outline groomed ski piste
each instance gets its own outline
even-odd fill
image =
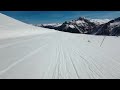
[[[29,25],[14,19],[8,16],[1,14],[0,15],[0,78],[3,79],[119,79],[120,77],[120,37],[112,36],[97,36],[93,35],[77,34],[70,33],[57,31],[55,30],[42,28]]]

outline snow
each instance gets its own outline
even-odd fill
[[[14,19],[2,14],[0,14],[0,21],[1,19],[0,24],[0,30],[1,36],[0,34],[0,39],[10,38],[14,37],[12,38],[17,37],[29,35],[40,34],[48,32],[50,32],[50,30],[39,27],[37,27],[27,24],[24,23]]]
[[[120,37],[109,36],[103,37],[105,36],[86,35],[82,34],[76,34],[63,32],[36,27],[29,25],[26,24],[6,16],[2,14],[0,14],[0,46],[0,78],[3,79],[119,79],[120,77],[120,54],[119,56],[120,50]],[[103,42],[101,46],[101,44],[102,40]]]
[[[69,25],[70,28],[75,28],[74,25]]]
[[[90,21],[95,23],[98,24],[104,24],[110,21],[110,19],[90,19]]]
[[[78,20],[77,22],[76,20],[76,24],[84,24],[86,22],[82,20]]]
[[[113,22],[115,23],[110,23],[111,28],[112,27],[116,26],[120,26],[120,22]]]

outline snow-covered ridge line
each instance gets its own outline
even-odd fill
[[[93,29],[95,29],[100,25],[104,24],[110,21],[109,19],[91,19],[83,17],[80,17],[77,19],[69,21],[65,21],[64,23],[59,26],[54,27],[56,26],[50,26],[46,24],[46,27],[45,25],[41,26],[43,25],[40,26],[43,27],[47,28],[54,29],[61,31],[69,32],[74,33],[81,33],[88,34],[86,33],[92,34]]]

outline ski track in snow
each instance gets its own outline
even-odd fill
[[[43,35],[30,36],[8,39],[0,42],[0,63],[1,61],[0,65],[0,78],[6,78],[4,79],[11,78],[30,78],[51,79],[101,79],[108,78],[112,79],[116,78],[120,78],[120,58],[119,56],[120,50],[115,48],[110,50],[112,46],[118,46],[116,45],[115,45],[115,41],[116,42],[120,42],[119,37],[117,39],[116,37],[111,39],[114,43],[112,43],[110,41],[110,37],[106,37],[101,47],[100,46],[101,43],[104,37],[100,36],[83,35],[77,34],[72,34],[64,32],[54,31],[56,32],[41,34]],[[107,43],[109,43],[109,47],[107,47]],[[109,53],[112,52],[112,54]],[[90,42],[87,41],[89,40]],[[117,45],[119,46],[120,44]]]

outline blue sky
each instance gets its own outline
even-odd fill
[[[43,23],[41,24],[46,23],[63,23],[65,21],[69,21],[73,19],[75,19],[81,16],[83,16],[88,18],[92,18],[107,19],[105,18],[109,19],[113,19],[119,17],[120,17],[120,11],[0,11],[0,13],[1,13],[5,14],[14,18],[22,21],[28,23],[34,24],[38,24],[39,22],[39,24]]]

